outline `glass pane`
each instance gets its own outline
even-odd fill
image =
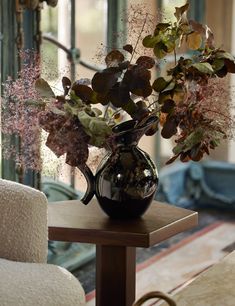
[[[189,1],[183,0],[162,0],[162,7],[164,15],[164,17],[168,20],[174,20],[174,17],[175,7],[180,7],[187,3]]]
[[[76,44],[80,50],[81,54],[81,59],[91,65],[101,65],[103,62],[103,53],[102,51],[106,43],[107,17],[107,0],[87,0],[85,1],[76,1],[76,10],[78,18],[76,18],[76,29],[77,33],[76,38]],[[90,70],[86,68],[79,64],[77,70],[78,77],[90,77],[95,73]]]

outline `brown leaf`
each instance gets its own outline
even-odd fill
[[[188,152],[189,154],[188,150],[187,152],[182,152],[180,155],[180,160],[183,162],[188,162],[190,159]]]
[[[64,95],[66,96],[68,94],[69,90],[71,87],[71,82],[69,78],[65,77],[63,77],[62,80],[62,84],[64,91]]]
[[[141,56],[137,59],[136,64],[139,64],[137,65],[141,66],[146,69],[150,69],[154,67],[155,65],[155,61],[152,57],[146,56]]]
[[[181,20],[185,21],[186,17],[186,13],[189,7],[189,3],[186,3],[186,4],[180,7],[175,7],[175,12],[174,14],[178,21]]]
[[[161,108],[161,112],[166,113],[172,112],[170,111],[174,108],[175,104],[174,100],[170,99],[168,99],[164,101],[164,103]]]
[[[75,84],[74,86],[73,84],[72,90],[74,90],[75,94],[85,102],[88,103],[92,102],[93,90],[89,87],[87,85]]]
[[[206,35],[206,30],[204,26],[204,25],[201,24],[194,20],[190,20],[189,23],[190,24],[193,31],[199,33],[203,35]]]
[[[194,32],[188,35],[187,36],[187,44],[188,48],[192,50],[196,50],[200,47],[202,43],[202,39],[201,34],[197,32]]]
[[[162,137],[168,139],[170,138],[177,133],[177,124],[175,118],[172,116],[167,116],[166,121],[164,124],[163,128],[161,132]]]
[[[118,64],[124,61],[124,56],[120,51],[116,50],[111,50],[113,51],[109,52],[105,58],[105,62],[108,68],[109,67],[113,67],[118,66]]]
[[[166,163],[166,165],[168,165],[172,163],[178,158],[180,154],[178,154],[169,159]]]
[[[96,90],[96,92],[104,95],[107,94],[110,89],[114,86],[118,79],[121,73],[120,69],[116,67],[111,67],[106,69],[105,69],[102,71],[95,74],[92,79],[92,87],[95,92]]]
[[[133,50],[133,46],[131,44],[127,44],[123,46],[123,49],[131,54],[132,54]]]
[[[235,73],[235,62],[228,59],[225,59],[224,62],[227,69],[227,72],[234,73]]]

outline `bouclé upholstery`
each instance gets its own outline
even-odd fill
[[[10,181],[0,179],[0,306],[7,306],[85,306],[85,294],[78,280],[68,271],[58,266],[46,264],[47,252],[47,238],[48,234],[47,221],[47,199],[43,193],[32,188]]]

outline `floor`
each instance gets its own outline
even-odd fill
[[[160,244],[148,249],[137,248],[137,274],[136,287],[137,297],[151,290],[161,290],[165,292],[173,292],[191,280],[198,274],[231,251],[235,249],[235,213],[213,210],[199,210],[199,226],[189,231],[177,235]],[[94,301],[95,291],[95,259],[88,264],[73,273],[80,281],[87,295],[87,305],[91,306],[95,305]]]

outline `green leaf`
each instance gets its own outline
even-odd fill
[[[93,135],[102,135],[106,136],[111,134],[111,129],[107,124],[106,122],[98,118],[94,117],[95,118],[92,118],[90,122],[89,127],[90,130]]]
[[[83,127],[86,134],[90,136],[89,144],[90,144],[97,147],[102,147],[107,138],[111,133],[112,132],[111,128],[103,118],[95,117],[93,117],[88,114],[84,111],[78,112],[78,116],[79,120]]]
[[[94,91],[93,91],[91,96],[90,99],[90,103],[92,104],[96,104],[101,103],[103,105],[107,105],[109,102],[108,95],[104,94],[100,94]]]
[[[216,52],[215,55],[215,57],[221,59],[227,59],[233,61],[235,61],[235,59],[232,54],[231,54],[228,52],[218,51],[220,52]]]
[[[153,49],[155,56],[159,59],[161,59],[165,57],[167,53],[167,48],[163,42],[162,41],[158,42],[156,45],[155,43],[154,50]]]
[[[152,87],[156,92],[160,92],[166,88],[170,82],[165,80],[163,77],[160,77],[156,79],[152,85]]]
[[[122,109],[128,113],[131,117],[136,113],[137,110],[138,112],[138,107],[134,102],[133,100],[129,99],[129,102],[123,106],[122,105]]]
[[[101,115],[102,115],[102,111],[100,109],[93,107],[95,108],[91,108],[92,111],[95,115],[97,117]]]
[[[193,132],[185,139],[184,144],[185,144],[184,148],[184,152],[188,151],[189,150],[195,145],[201,142],[203,138],[204,132],[202,129],[198,129]]]
[[[71,90],[70,92],[70,96],[69,94],[71,100],[75,103],[73,104],[77,106],[75,107],[82,107],[84,105],[81,99],[77,96],[73,90]]]
[[[44,109],[47,103],[46,101],[43,101],[31,99],[27,99],[24,103],[25,103],[25,105],[31,106],[35,106],[41,108],[43,108]]]
[[[159,36],[157,36],[147,35],[143,40],[142,42],[144,47],[149,48],[154,48],[155,45],[161,40]]]
[[[175,48],[175,38],[174,40],[172,36],[171,38],[168,38],[165,42],[164,40],[164,44],[166,48],[168,53],[171,53]]]
[[[164,92],[165,92],[173,90],[175,87],[175,83],[176,82],[172,81],[168,83],[167,87],[166,87],[161,91]]]
[[[199,71],[204,74],[213,74],[214,72],[213,68],[212,67],[209,63],[205,62],[206,63],[196,63],[191,66],[192,67],[196,68]]]
[[[40,79],[37,79],[35,83],[35,87],[36,91],[40,94],[41,97],[46,98],[50,98],[55,97],[55,95],[47,81],[46,81],[42,78],[38,78]]]
[[[154,33],[155,36],[159,34],[160,31],[165,31],[172,25],[169,23],[158,23],[156,26]]]
[[[181,153],[183,151],[184,147],[184,143],[178,143],[172,150],[175,155],[177,155]]]
[[[215,58],[213,62],[212,63],[212,68],[216,71],[217,71],[223,68],[224,64],[224,59],[220,58]]]
[[[89,125],[92,118],[90,115],[89,115],[83,110],[84,111],[80,111],[77,115],[77,116],[79,120],[83,126],[85,130],[85,131],[89,130]]]

